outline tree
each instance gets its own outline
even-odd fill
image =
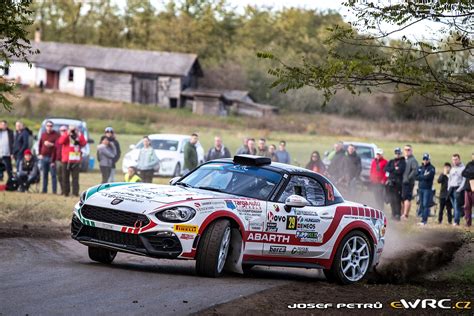
[[[14,92],[15,86],[14,82],[7,80],[3,75],[4,71],[9,68],[12,58],[23,60],[29,64],[28,56],[38,52],[31,47],[28,37],[27,27],[33,23],[32,17],[33,13],[30,9],[31,0],[5,0],[0,2],[0,69],[2,69],[2,76],[0,76],[0,104],[7,110],[12,110],[12,103],[9,98]]]
[[[271,87],[277,87],[282,92],[309,86],[323,91],[326,102],[340,90],[348,90],[355,94],[365,91],[370,92],[375,90],[402,93],[405,101],[414,96],[421,96],[426,104],[431,107],[452,107],[474,116],[473,34],[474,36],[474,2],[470,0],[404,1],[400,0],[384,1],[369,0],[365,1],[348,0],[343,4],[352,10],[357,20],[354,24],[337,25],[331,28],[329,37],[324,42],[328,49],[327,57],[321,62],[317,63],[305,59],[300,63],[292,66],[272,53],[262,52],[258,53],[258,57],[276,60],[278,65],[269,69],[269,73],[275,77]],[[416,39],[403,35],[399,41],[391,39],[395,34],[428,22],[440,26],[435,39]],[[383,31],[381,27],[388,24],[395,28],[390,31]]]

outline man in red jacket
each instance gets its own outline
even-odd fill
[[[38,159],[40,160],[42,172],[43,182],[42,193],[47,193],[48,181],[48,173],[51,172],[52,190],[53,194],[57,194],[56,168],[55,167],[54,158],[56,147],[55,149],[56,142],[59,137],[59,135],[53,128],[54,125],[52,121],[47,121],[45,125],[45,131],[43,132],[39,141],[39,151]]]
[[[385,171],[385,168],[387,164],[387,160],[383,156],[383,150],[379,148],[376,151],[376,156],[373,160],[371,164],[370,177],[371,182],[375,200],[375,205],[378,209],[383,211],[384,207],[384,202],[385,183],[387,179]]]
[[[58,140],[58,144],[62,146],[61,155],[61,160],[63,167],[63,173],[62,177],[63,185],[63,195],[68,196],[71,190],[70,183],[70,176],[72,179],[72,194],[79,197],[79,177],[82,155],[81,148],[86,146],[87,142],[81,132],[73,125],[71,125],[68,132],[62,134]]]

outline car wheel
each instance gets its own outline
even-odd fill
[[[112,263],[115,257],[116,257],[117,251],[107,249],[103,248],[93,247],[89,246],[88,249],[89,258],[94,261],[100,262],[103,263],[108,264]]]
[[[178,163],[175,168],[174,174],[174,178],[175,177],[181,176],[181,168],[180,163]]]
[[[370,243],[366,236],[361,231],[352,231],[343,238],[339,246],[334,259],[330,272],[324,272],[329,281],[334,280],[341,284],[351,284],[362,280],[368,273],[372,257],[372,248]]]
[[[198,247],[196,263],[196,271],[198,275],[209,277],[218,277],[222,275],[229,250],[231,238],[231,229],[229,220],[222,219],[211,223],[202,236]]]

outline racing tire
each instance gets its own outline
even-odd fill
[[[180,163],[177,163],[176,167],[175,168],[173,176],[176,177],[181,176],[181,167]]]
[[[201,276],[217,278],[223,274],[225,263],[229,251],[231,238],[231,229],[230,222],[224,218],[211,223],[202,236],[198,245],[196,261],[196,273]]]
[[[117,251],[106,249],[105,248],[93,247],[89,246],[88,249],[89,258],[94,261],[95,261],[106,264],[111,264],[115,258],[117,253]]]
[[[358,282],[365,278],[370,270],[373,254],[373,248],[371,243],[365,234],[360,231],[355,230],[348,233],[341,241],[337,250],[330,271],[324,270],[324,273],[329,282],[336,282],[343,285],[346,285]]]

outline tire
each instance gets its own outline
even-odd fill
[[[211,223],[202,236],[200,240],[197,252],[196,267],[196,273],[201,276],[209,277],[213,277],[213,278],[221,276],[223,273],[225,263],[230,246],[231,232],[230,222],[224,218]]]
[[[181,168],[180,163],[177,163],[176,168],[175,166],[174,175],[172,176],[176,177],[181,176]]]
[[[106,249],[105,248],[93,247],[89,246],[88,249],[89,258],[94,261],[100,262],[105,264],[109,264],[113,262],[114,258],[116,257],[117,251]]]
[[[329,282],[336,281],[337,283],[345,285],[355,283],[360,281],[366,277],[371,265],[373,248],[371,243],[366,236],[366,235],[359,231],[355,230],[348,233],[342,240],[338,248],[330,271],[325,270],[324,272]]]

